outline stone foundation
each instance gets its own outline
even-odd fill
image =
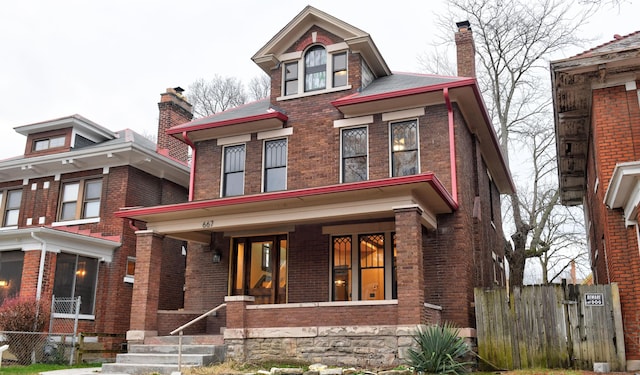
[[[228,358],[240,361],[259,362],[272,360],[277,361],[299,361],[307,363],[321,363],[333,366],[350,366],[364,368],[390,368],[406,363],[406,350],[413,345],[413,334],[417,326],[393,326],[333,326],[329,327],[279,328],[226,329],[224,335]]]

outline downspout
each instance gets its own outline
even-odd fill
[[[46,241],[36,236],[34,232],[31,232],[31,237],[42,244],[41,255],[39,267],[37,286],[36,295],[36,300],[40,301],[42,291],[42,287],[44,274],[44,269],[46,253]]]
[[[454,122],[453,111],[449,95],[448,87],[445,87],[443,90],[444,97],[447,108],[448,114],[449,137],[450,159],[451,181],[452,198],[457,205],[458,201],[457,198],[458,194],[457,189],[457,180],[456,157],[455,145]]]
[[[185,142],[191,148],[192,152],[191,158],[190,173],[189,188],[189,192],[188,201],[193,201],[195,175],[196,153],[196,149],[195,145],[188,137],[187,131],[183,131],[182,136]]]

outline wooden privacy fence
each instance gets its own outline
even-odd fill
[[[551,368],[572,368],[593,370],[593,362],[608,362],[612,371],[625,371],[625,353],[618,287],[614,284],[589,286],[575,285],[525,286],[521,288],[513,288],[510,294],[505,288],[489,290],[475,288],[475,305],[477,328],[478,349],[480,357],[499,369],[514,369],[540,367]]]

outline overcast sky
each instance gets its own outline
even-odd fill
[[[49,1],[4,1],[0,16],[0,159],[20,155],[24,152],[25,138],[12,129],[17,126],[78,114],[114,131],[129,128],[140,132],[155,133],[158,116],[157,102],[165,88],[179,86],[186,88],[198,78],[211,78],[215,74],[238,77],[247,82],[262,71],[251,61],[250,57],[307,5],[311,5],[369,33],[393,71],[419,71],[418,55],[428,52],[430,38],[438,32],[433,25],[436,12],[444,12],[442,0],[371,0],[367,1],[331,0],[287,1],[246,0],[224,1],[169,0]],[[595,42],[584,49],[609,41],[616,33],[624,35],[640,29],[637,19],[640,9],[639,0],[626,0],[620,8],[607,9],[583,28],[586,35],[595,38]],[[574,55],[580,50],[574,50],[561,57]]]

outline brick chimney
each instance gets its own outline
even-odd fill
[[[475,56],[475,46],[469,21],[456,22],[458,30],[455,35],[455,40],[457,51],[457,75],[465,77],[476,77]]]
[[[188,160],[188,145],[173,137],[166,134],[166,131],[170,128],[190,121],[193,117],[192,110],[192,105],[186,101],[186,98],[182,95],[183,89],[179,87],[167,88],[166,92],[161,94],[161,100],[158,104],[159,110],[159,120],[157,138],[157,152],[185,162]]]

